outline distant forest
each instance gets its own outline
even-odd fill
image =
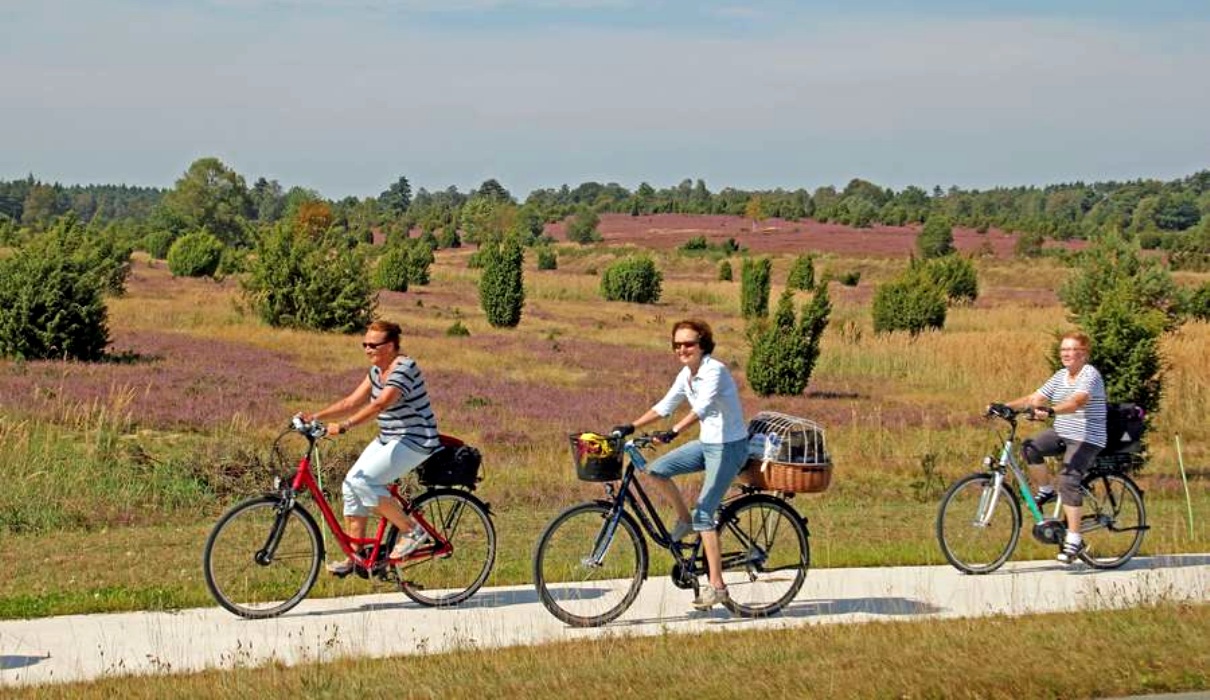
[[[521,203],[494,178],[465,193],[453,186],[433,193],[421,188],[414,193],[405,175],[374,197],[327,200],[320,193],[297,187],[286,189],[278,181],[258,178],[251,184],[214,157],[196,160],[171,189],[109,185],[66,185],[42,182],[32,175],[24,179],[0,182],[0,234],[45,229],[66,214],[91,227],[119,226],[135,237],[155,233],[173,238],[203,227],[229,245],[248,245],[263,226],[306,216],[310,227],[337,226],[355,234],[376,227],[397,231],[463,231],[464,240],[475,242],[474,229],[519,226],[540,235],[543,225],[585,212],[642,215],[665,213],[734,215],[754,219],[811,219],[859,227],[920,224],[932,216],[943,215],[954,225],[984,231],[992,228],[1052,239],[1087,238],[1112,228],[1130,235],[1147,248],[1205,248],[1210,226],[1210,169],[1172,181],[1144,180],[1009,187],[979,190],[908,187],[898,191],[856,178],[840,189],[828,185],[814,189],[744,190],[728,187],[712,192],[702,180],[685,179],[676,186],[658,189],[644,182],[632,191],[616,183],[587,182],[532,191]]]

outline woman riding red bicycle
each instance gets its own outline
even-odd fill
[[[423,375],[414,359],[402,354],[400,344],[401,328],[397,323],[379,320],[369,324],[361,345],[371,365],[367,376],[348,396],[312,414],[301,414],[305,422],[345,417],[343,421],[328,426],[328,435],[338,435],[376,416],[380,434],[368,444],[347,474],[342,486],[346,532],[353,538],[364,538],[369,514],[376,513],[396,526],[402,534],[388,557],[399,561],[430,540],[428,533],[407,515],[388,491],[387,485],[403,477],[421,464],[440,446],[436,421],[428,396]],[[347,559],[327,564],[328,572],[341,577],[355,570],[354,561]]]

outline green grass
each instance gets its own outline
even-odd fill
[[[104,679],[94,682],[7,691],[12,698],[144,698],[175,697],[242,698],[255,694],[277,697],[352,697],[377,698],[524,697],[533,700],[568,697],[647,697],[701,699],[740,697],[883,698],[942,698],[1103,697],[1210,689],[1210,605],[1164,603],[1135,609],[940,621],[813,625],[785,630],[743,630],[732,626],[722,633],[631,638],[614,637],[533,647],[462,651],[434,656],[352,660],[288,667],[237,668],[184,675]]]

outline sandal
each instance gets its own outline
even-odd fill
[[[352,561],[347,559],[341,562],[329,562],[325,567],[328,573],[340,577],[346,576],[353,572],[355,566]]]
[[[417,549],[422,546],[429,543],[431,539],[427,532],[421,527],[417,526],[412,532],[401,537],[389,554],[389,559],[399,560],[405,558]]]

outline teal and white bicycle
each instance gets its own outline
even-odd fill
[[[985,456],[982,471],[963,477],[949,487],[941,502],[935,526],[938,543],[947,561],[960,571],[970,574],[985,574],[995,571],[1010,558],[1018,543],[1022,526],[1022,501],[1034,522],[1032,534],[1040,542],[1059,546],[1066,535],[1066,524],[1062,517],[1061,498],[1056,498],[1054,508],[1049,517],[1043,514],[1031,491],[1018,454],[1016,433],[1018,417],[1026,413],[1001,404],[992,404],[987,415],[1007,421],[1009,428],[998,457]],[[1080,531],[1088,547],[1079,557],[1088,565],[1101,569],[1121,567],[1138,552],[1148,527],[1142,491],[1123,467],[1141,465],[1142,457],[1107,451],[1100,454],[1081,483],[1084,504]]]

